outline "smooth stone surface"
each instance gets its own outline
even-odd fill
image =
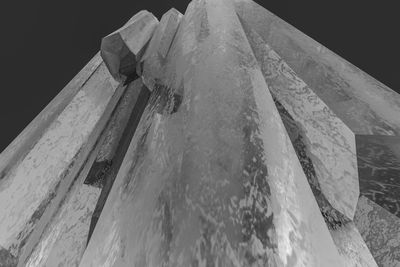
[[[355,134],[400,135],[400,95],[384,85],[317,42],[296,29],[253,1],[249,0],[235,0],[236,13],[270,45],[285,61],[329,107]]]
[[[171,9],[163,15],[154,33],[147,49],[144,55],[139,64],[143,65],[143,69],[139,75],[141,75],[144,83],[152,92],[157,84],[162,84],[163,72],[166,61],[166,57],[174,38],[180,22],[183,16],[180,12],[175,9]]]
[[[150,104],[135,134],[80,266],[193,266],[218,264],[222,266],[286,266],[342,266],[343,262],[326,226],[286,132],[272,98],[230,1],[193,1],[188,8],[168,56],[171,60],[166,73],[172,74],[168,86],[175,89],[183,84],[184,96],[183,102],[177,111],[169,116],[154,115],[154,107]]]
[[[400,219],[365,197],[361,195],[358,205],[354,220],[354,222],[378,265],[384,267],[400,267]]]
[[[400,136],[385,136],[363,135],[357,135],[356,137],[358,164],[360,183],[360,191],[361,195],[365,196],[390,212],[400,218]]]
[[[102,62],[102,60],[98,52],[87,64],[60,92],[26,127],[0,155],[0,181],[11,171],[13,167],[19,164],[36,143],[44,132],[57,117],[73,98],[82,88],[99,67]]]
[[[117,84],[108,73],[105,65],[101,64],[100,66],[66,107],[42,135],[33,148],[29,151],[24,159],[4,177],[0,183],[0,245],[18,258],[21,252],[28,253],[24,247],[31,247],[49,220],[56,211],[59,204],[63,199],[71,183],[91,150],[110,114],[111,105],[118,97],[116,92]]]
[[[101,44],[101,55],[109,71],[116,81],[123,82],[127,77],[136,73],[136,65],[146,48],[146,46],[158,24],[157,18],[152,14],[147,11],[141,11],[136,15],[126,24],[123,27],[103,38]]]
[[[334,208],[351,220],[354,215],[359,195],[359,187],[355,140],[354,134],[305,83],[282,59],[279,55],[268,46],[256,32],[252,30],[244,21],[243,26],[271,93],[290,115],[292,120],[303,134],[302,139],[307,152],[307,157],[311,159],[320,190],[332,206]]]

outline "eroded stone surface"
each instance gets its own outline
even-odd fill
[[[89,241],[108,196],[118,172],[130,142],[139,122],[148,101],[150,93],[148,89],[142,84],[141,79],[137,79],[137,80],[128,85],[125,95],[122,98],[108,126],[103,143],[101,147],[95,163],[102,163],[107,162],[106,169],[98,169],[96,164],[93,165],[86,180],[91,179],[91,175],[96,174],[101,173],[102,177],[95,177],[102,179],[99,183],[102,183],[102,190],[91,220],[88,241]]]
[[[253,1],[249,0],[235,0],[235,7],[238,14],[249,26],[259,34],[268,45],[282,57],[285,61],[329,107],[355,134],[398,135],[400,130],[400,95],[371,77],[317,42],[296,29]]]
[[[359,195],[359,188],[355,140],[354,134],[297,75],[262,39],[257,33],[249,28],[244,21],[243,25],[248,38],[260,66],[265,79],[271,92],[276,99],[290,115],[291,118],[304,134],[302,138],[307,151],[307,157],[312,161],[315,177],[318,181],[320,190],[332,206],[351,220],[354,215]]]
[[[222,0],[211,1],[192,1],[186,13],[167,57],[172,59],[167,67],[168,87],[176,89],[183,85],[184,96],[182,104],[176,112],[168,116],[149,115],[154,108],[150,105],[143,118],[133,139],[82,261],[80,266],[193,266],[218,264],[222,266],[263,266],[267,265],[342,266],[342,261],[322,217],[262,75],[230,2]]]
[[[19,164],[2,179],[0,186],[0,245],[11,252],[14,256],[18,257],[23,247],[32,244],[28,237],[34,232],[38,234],[44,227],[46,218],[50,218],[67,190],[72,180],[79,170],[95,142],[101,130],[104,115],[116,89],[117,85],[108,73],[103,63],[86,83],[83,87],[43,134],[36,144]]]
[[[400,137],[396,136],[384,136],[362,135],[356,135],[358,164],[360,181],[360,193],[395,215],[400,217]]]
[[[370,252],[362,237],[353,222],[349,222],[335,229],[331,229],[330,232],[336,245],[338,248],[339,253],[343,258],[344,266],[349,267],[376,267],[378,266]]]
[[[81,185],[77,192],[70,197],[58,212],[50,226],[46,230],[41,241],[36,247],[29,260],[25,266],[46,266],[50,267],[55,266],[78,266],[82,255],[86,247],[87,236],[89,231],[90,220],[98,198],[100,194],[100,189],[92,186],[85,185]]]
[[[118,30],[103,38],[101,44],[101,56],[106,64],[108,69],[113,77],[119,82],[123,81],[128,77],[136,73],[136,64],[145,51],[146,46],[158,24],[158,20],[154,16],[154,15],[146,11],[142,11],[131,19],[128,23]]]
[[[13,141],[0,155],[0,180],[4,178],[13,167],[19,164],[36,143],[44,132],[81,89],[98,68],[102,61],[99,53],[97,53],[87,64],[60,92],[35,118]]]
[[[373,255],[378,266],[396,267],[400,266],[400,219],[365,197],[361,196],[358,204],[356,213],[354,218],[354,222],[368,247],[372,255]]]

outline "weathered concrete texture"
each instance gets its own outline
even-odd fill
[[[339,228],[330,230],[331,235],[338,249],[340,255],[343,257],[344,267],[374,267],[378,266],[370,252],[362,237],[353,222],[349,222]]]
[[[102,190],[91,219],[89,232],[87,241],[89,241],[103,208],[118,172],[133,135],[135,132],[148,101],[151,92],[144,86],[140,79],[138,79],[127,86],[126,94],[122,98],[106,132],[106,136],[95,163],[98,162],[110,162],[102,178],[103,179]],[[93,174],[93,169],[96,169],[96,165],[94,164],[88,177],[90,179],[90,174]]]
[[[35,118],[13,141],[0,155],[0,180],[4,178],[12,169],[13,167],[18,165],[37,142],[49,126],[69,103],[75,95],[79,92],[101,63],[102,61],[99,52],[88,63],[60,92]]]
[[[354,222],[367,245],[370,251],[374,257],[377,264],[382,267],[400,267],[400,219],[365,197],[361,195],[358,205],[356,213],[354,218]]]
[[[46,225],[58,208],[70,186],[93,147],[109,116],[121,93],[117,88],[117,84],[109,74],[104,64],[101,64],[94,74],[90,77],[82,88],[42,135],[35,145],[27,154],[24,159],[3,178],[0,185],[0,245],[18,258],[21,253],[26,254],[34,245]]]
[[[78,266],[82,255],[86,247],[86,242],[89,229],[90,220],[98,198],[100,194],[100,189],[98,188],[86,185],[81,185],[78,192],[65,201],[64,205],[59,210],[57,215],[53,220],[50,226],[46,230],[41,241],[36,247],[29,260],[25,266],[29,266],[33,267],[40,266],[46,266],[50,267],[57,266]]]
[[[398,217],[400,217],[400,136],[385,136],[363,135],[357,135],[356,138],[358,163],[360,182],[360,194],[368,198]]]
[[[158,24],[158,20],[154,16],[154,15],[146,11],[142,11],[131,19],[128,23],[118,30],[103,38],[101,44],[101,56],[106,64],[108,69],[113,77],[120,82],[124,81],[128,76],[136,74],[136,64],[145,51],[146,46]]]
[[[290,115],[290,117],[303,133],[302,140],[306,148],[307,156],[312,161],[315,177],[318,181],[320,190],[332,206],[334,208],[351,220],[354,215],[359,195],[359,187],[355,141],[355,137],[353,133],[305,83],[262,39],[258,34],[242,22],[245,32],[259,64],[265,79],[272,94]]]
[[[163,75],[163,70],[165,65],[166,57],[176,33],[177,30],[182,17],[181,13],[175,9],[171,9],[163,15],[144,55],[139,64],[143,65],[143,70],[137,74],[141,75],[144,83],[150,90],[154,90],[156,84],[161,82]]]
[[[169,53],[166,70],[169,88],[176,89],[183,85],[184,95],[182,104],[175,113],[168,115],[153,115],[147,110],[135,134],[95,230],[86,250],[80,266],[262,266],[343,266],[343,262],[325,224],[266,84],[232,6],[230,1],[220,0],[192,1],[187,10]]]
[[[236,13],[254,30],[259,34],[268,45],[282,57],[285,61],[329,107],[355,134],[400,135],[400,95],[390,89],[318,43],[251,0],[235,0]]]
[[[104,131],[103,135],[104,135],[100,149],[95,161],[85,181],[86,184],[95,185],[102,188],[104,180],[111,168],[114,156],[115,156],[120,141],[137,100],[141,87],[141,81],[134,81],[127,86],[116,107]]]

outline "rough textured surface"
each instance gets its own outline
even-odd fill
[[[362,195],[359,201],[356,214],[355,215],[354,222],[378,265],[384,267],[400,267],[400,219]]]
[[[243,23],[244,28],[255,55],[259,63],[265,79],[272,94],[288,113],[295,124],[303,134],[302,139],[307,155],[313,166],[319,189],[333,207],[349,219],[353,218],[359,195],[359,187],[355,140],[354,134],[297,75],[261,38],[258,34]]]
[[[329,107],[355,134],[400,135],[400,95],[371,77],[317,42],[296,29],[253,1],[249,0],[234,0],[237,13],[249,26],[259,34],[268,45],[282,57],[285,61]]]
[[[365,196],[390,212],[400,218],[400,136],[384,136],[362,135],[357,135],[356,139],[357,147],[358,164],[360,181],[360,189],[361,195]]]
[[[370,252],[362,237],[353,222],[349,222],[335,229],[331,229],[330,232],[337,247],[340,255],[343,257],[344,267],[374,267],[378,266]]]
[[[121,28],[114,32],[103,38],[101,44],[101,56],[106,64],[108,69],[113,77],[118,81],[124,81],[129,76],[136,73],[136,64],[145,51],[146,46],[152,35],[159,21],[150,13],[146,11],[142,11],[136,15]]]
[[[326,266],[365,267],[383,266],[400,267],[399,183],[400,157],[400,97],[350,64],[250,0],[192,0],[184,16],[174,9],[169,10],[159,21],[147,11],[140,11],[121,28],[103,39],[101,53],[104,63],[98,54],[0,156],[0,266],[175,266]]]
[[[76,194],[72,195],[66,202],[55,217],[50,227],[47,228],[41,242],[37,245],[26,266],[46,266],[50,267],[57,266],[78,266],[80,261],[80,257],[83,253],[86,247],[87,236],[89,231],[90,220],[98,198],[100,194],[100,189],[86,185],[82,185]]]
[[[183,85],[184,99],[177,112],[170,115],[144,116],[136,132],[88,247],[81,262],[81,266],[192,266],[205,265],[238,266],[293,265],[316,266],[342,266],[341,259],[325,224],[266,85],[230,1],[212,1],[195,1],[191,3],[184,17],[168,56],[171,60],[167,72],[171,78],[168,84],[170,88],[179,88]]]
[[[0,180],[4,178],[11,170],[14,166],[18,165],[43,134],[49,126],[69,103],[72,99],[82,88],[102,62],[102,60],[98,52],[87,64],[64,88],[35,118],[0,155]]]
[[[102,190],[90,223],[90,229],[88,237],[88,241],[89,241],[109,194],[131,140],[133,135],[135,132],[141,117],[148,101],[151,92],[143,85],[140,79],[139,79],[129,84],[126,93],[119,104],[118,108],[111,121],[108,131],[106,131],[106,137],[98,155],[97,160],[104,160],[102,162],[111,162],[104,173]],[[117,143],[114,135],[112,144],[108,143],[110,134],[113,133],[120,135]],[[93,168],[97,168],[94,164],[89,175],[91,175]],[[114,132],[118,129],[118,133]]]
[[[88,138],[96,128],[96,124],[101,118],[116,88],[116,84],[109,75],[103,63],[96,71],[58,117],[51,125],[36,144],[19,164],[2,179],[0,187],[0,243],[2,247],[9,250],[13,255],[17,256],[38,223],[44,215],[48,216],[53,207],[62,199],[62,192],[67,189],[72,178],[72,173],[77,172],[84,161],[84,154],[88,153],[97,136],[93,135],[94,141]]]

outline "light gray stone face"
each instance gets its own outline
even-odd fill
[[[146,11],[142,11],[131,19],[129,22],[120,29],[103,38],[101,44],[101,55],[107,67],[114,79],[120,82],[124,81],[127,77],[136,74],[136,65],[145,50],[146,46],[150,39],[159,21],[150,13]]]
[[[168,59],[166,57],[177,31],[180,22],[182,18],[182,14],[175,9],[171,9],[162,17],[145,53],[139,65],[143,66],[138,74],[141,75],[144,83],[152,91],[158,86],[164,85],[165,78],[164,76],[165,66]]]
[[[250,0],[192,0],[184,15],[172,8],[159,21],[149,11],[140,11],[121,28],[103,38],[100,52],[67,86],[0,156],[0,266],[119,266],[323,266],[368,267],[381,266],[400,267],[399,183],[400,157],[400,103],[398,95]]]
[[[311,159],[319,189],[334,208],[349,219],[353,218],[359,195],[359,185],[355,141],[355,137],[352,132],[286,63],[282,59],[279,55],[268,46],[256,32],[251,30],[248,26],[244,25],[249,40],[261,68],[269,89],[275,98],[282,106],[299,129],[304,134],[303,141],[307,151],[307,156]]]
[[[234,0],[236,11],[240,17],[248,23],[251,28],[259,34],[262,38],[307,84],[352,131],[356,134],[398,135],[400,128],[400,95],[395,92],[337,55],[256,3],[250,0]]]
[[[81,262],[81,266],[186,266],[217,262],[224,266],[262,266],[269,265],[341,266],[342,261],[323,219],[269,92],[266,84],[232,6],[229,1],[194,1],[187,10],[170,51],[166,69],[169,79],[167,86],[177,89],[183,81],[184,99],[177,112],[171,115],[154,115],[144,116],[133,139],[94,233]],[[111,242],[101,243],[102,238]]]
[[[101,124],[106,122],[107,113],[110,113],[108,106],[117,88],[117,84],[110,76],[104,64],[100,66],[59,115],[52,123],[37,142],[20,162],[11,169],[1,180],[0,199],[0,245],[14,256],[18,257],[25,253],[25,247],[34,242],[31,236],[39,235],[43,231],[48,219],[57,211],[58,204],[63,200],[65,193],[74,179],[94,144],[101,130]]]

